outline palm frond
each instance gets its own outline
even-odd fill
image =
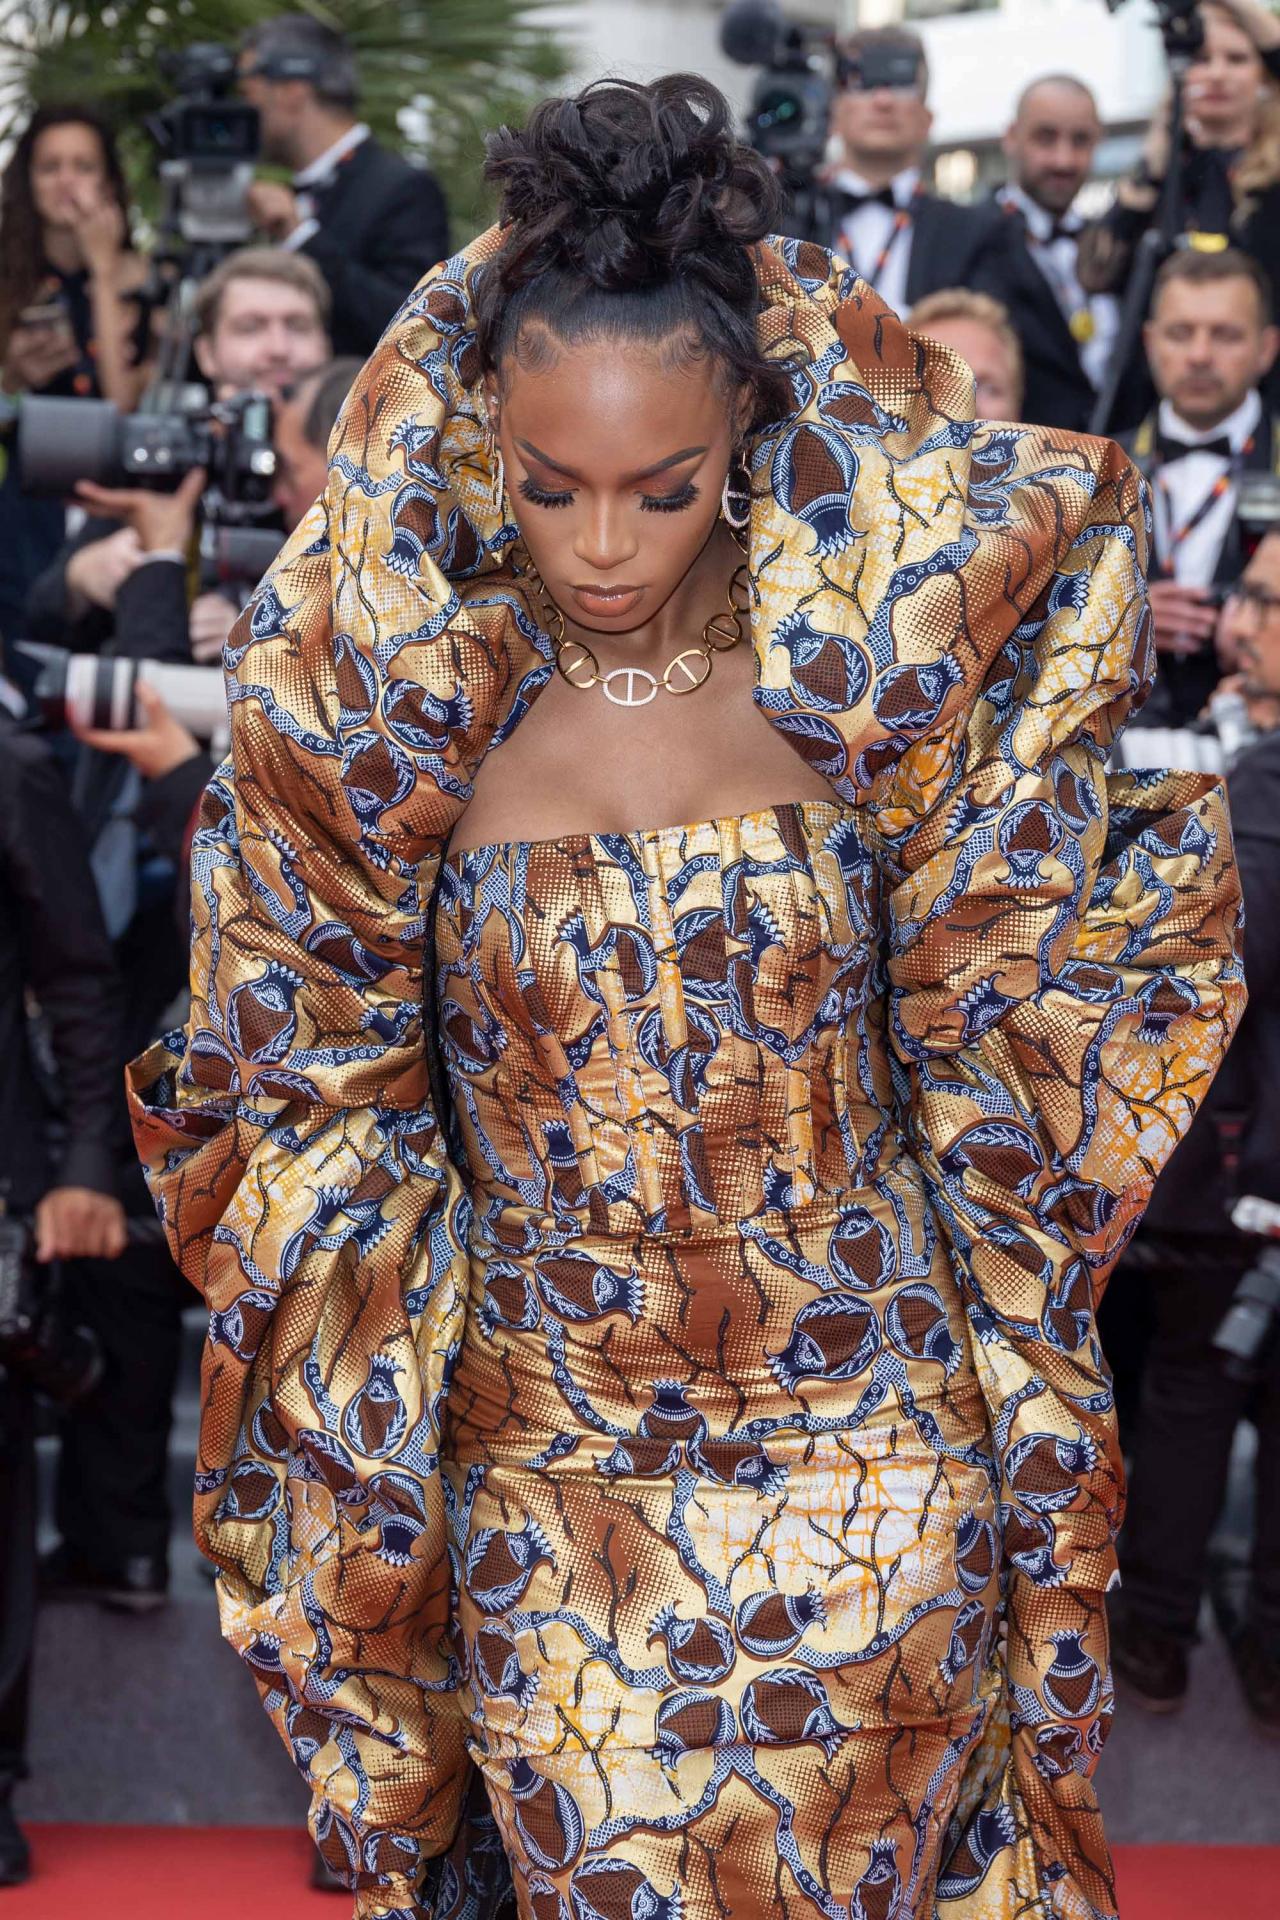
[[[360,112],[380,138],[434,167],[449,197],[455,241],[469,237],[493,212],[481,177],[483,134],[504,120],[522,118],[531,104],[565,75],[569,64],[563,46],[542,17],[551,0],[326,0],[292,0],[293,6],[346,33],[358,53],[362,86]],[[12,138],[37,103],[85,100],[98,106],[120,131],[132,184],[143,207],[154,205],[149,146],[141,131],[144,121],[170,98],[159,56],[201,41],[233,44],[246,29],[281,12],[279,0],[12,0],[0,9],[0,138]]]

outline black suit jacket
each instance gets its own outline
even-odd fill
[[[1000,298],[1009,278],[1010,239],[1000,210],[988,204],[962,205],[925,192],[914,201],[906,290],[908,307],[935,291],[959,287],[992,293]]]
[[[1026,223],[1020,211],[992,201],[1006,225],[1009,243],[1005,261],[1005,286],[990,289],[1005,303],[1021,344],[1025,366],[1024,418],[1031,424],[1086,431],[1096,396],[1059,300],[1028,245]],[[1113,430],[1135,427],[1149,398],[1139,344],[1135,378],[1126,380],[1118,400]]]
[[[331,331],[334,354],[367,356],[417,281],[449,253],[447,213],[443,194],[435,177],[367,137],[339,166],[331,184],[315,191],[315,215],[320,227],[300,248],[316,262],[329,285],[333,303]]]
[[[1192,724],[1221,677],[1217,656],[1211,645],[1184,659],[1164,654],[1159,657],[1156,685],[1133,723],[1173,727]],[[1249,472],[1275,472],[1280,464],[1280,417],[1264,412],[1262,426],[1242,464]],[[1240,577],[1247,559],[1243,531],[1237,518],[1233,516],[1217,558],[1211,585],[1228,586]],[[1120,436],[1120,444],[1149,479],[1158,467],[1154,413],[1130,433]],[[1160,577],[1153,565],[1153,577]]]

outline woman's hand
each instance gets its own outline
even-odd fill
[[[125,249],[126,225],[124,211],[104,186],[92,192],[77,195],[70,224],[77,238],[86,267],[96,276],[108,275],[115,270]]]
[[[66,330],[50,326],[26,327],[19,320],[13,325],[0,379],[4,391],[11,396],[25,391],[38,392],[49,384],[61,373],[76,365],[80,357],[78,348]]]
[[[1280,46],[1280,18],[1258,0],[1215,0],[1220,9],[1232,17],[1239,29],[1251,39],[1261,53]]]

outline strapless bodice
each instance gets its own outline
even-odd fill
[[[696,1232],[862,1188],[873,1178],[892,1121],[884,1037],[879,876],[850,807],[826,800],[794,802],[692,825],[484,846],[448,855],[440,884],[435,925],[439,1027],[461,1138],[475,1187],[486,1197],[551,1217],[566,1229],[613,1234]]]

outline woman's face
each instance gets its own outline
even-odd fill
[[[1251,136],[1266,73],[1253,41],[1226,15],[1209,5],[1202,10],[1206,38],[1202,50],[1190,66],[1187,82],[1187,112],[1200,134],[1200,143],[1207,146],[1245,144]]]
[[[79,210],[95,204],[107,188],[105,160],[98,132],[87,124],[75,122],[48,127],[37,136],[32,149],[30,175],[32,194],[37,216],[46,226],[72,225]]]
[[[718,521],[722,490],[736,438],[736,413],[718,366],[704,355],[690,362],[651,348],[610,341],[564,346],[546,339],[546,352],[509,358],[500,377],[486,381],[486,400],[502,454],[511,511],[548,593],[571,621],[604,635],[621,635],[648,624],[688,574]]]

